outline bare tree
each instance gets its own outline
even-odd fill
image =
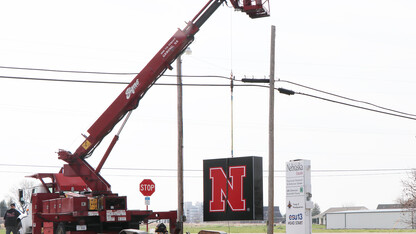
[[[8,208],[7,204],[5,200],[2,200],[0,203],[0,217],[3,217]]]
[[[415,213],[416,209],[416,170],[412,170],[410,174],[409,172],[408,178],[402,181],[403,188],[401,197],[397,200],[405,210],[406,208],[410,213],[410,217],[404,214],[403,217],[403,221],[408,224],[411,225],[412,229],[416,229],[416,217]]]
[[[10,189],[10,193],[8,194],[8,198],[9,202],[8,206],[10,206],[10,203],[15,203],[17,209],[24,212],[26,211],[28,207],[30,202],[31,202],[32,188],[37,184],[35,180],[29,179],[24,179],[18,184],[14,186]],[[26,191],[22,194],[23,196],[20,200],[19,191],[20,190],[24,190]]]

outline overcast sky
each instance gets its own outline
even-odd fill
[[[236,78],[268,78],[270,71],[270,25],[276,25],[276,80],[276,86],[369,108],[376,108],[305,88],[301,85],[416,115],[416,66],[416,14],[416,2],[409,0],[305,0],[279,1],[270,1],[271,17],[254,20],[226,6],[220,7],[201,29],[191,47],[192,55],[183,55],[183,75],[215,75],[229,77],[232,71]],[[275,203],[285,213],[285,162],[294,159],[309,159],[312,166],[312,200],[320,205],[322,211],[335,206],[364,206],[374,210],[379,203],[393,203],[401,194],[401,181],[416,164],[416,120],[391,116],[342,105],[302,95],[286,96],[276,92],[275,109]],[[193,18],[206,2],[201,0],[108,1],[21,1],[1,0],[0,5],[0,66],[79,71],[124,72],[138,73],[175,32]],[[38,71],[0,68],[0,181],[2,198],[25,176],[39,172],[57,172],[62,164],[55,153],[60,149],[74,151],[82,141],[82,135],[122,91],[126,85],[58,82],[10,79],[14,77],[130,82],[135,75],[102,75]],[[139,183],[144,179],[152,179],[156,184],[156,192],[151,198],[150,210],[172,210],[177,208],[176,170],[177,148],[176,87],[155,85],[148,92],[132,115],[101,173],[112,186],[113,192],[128,196],[129,209],[145,209],[144,198],[139,191]],[[185,201],[202,201],[202,160],[231,156],[231,109],[230,87],[205,87],[185,86],[184,91],[184,141]],[[263,170],[268,169],[268,89],[259,87],[234,87],[234,156],[263,156]],[[87,161],[96,167],[114,133],[111,133]],[[183,83],[216,84],[229,84],[229,80],[217,78],[185,78]],[[156,84],[177,82],[175,77],[162,77]],[[264,201],[267,206],[267,187],[264,185]],[[165,73],[176,75],[176,69]],[[263,183],[267,185],[267,172]]]

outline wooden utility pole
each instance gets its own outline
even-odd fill
[[[270,63],[270,85],[269,83],[270,90],[269,113],[269,166],[268,171],[269,169],[268,178],[268,210],[267,233],[269,234],[273,234],[274,220],[274,101],[275,71],[275,27],[273,24],[271,27],[271,40]]]
[[[183,227],[184,207],[183,184],[183,115],[182,102],[183,104],[182,97],[182,60],[180,54],[177,59],[177,108],[178,130],[178,151],[177,168],[178,190],[178,204],[177,219],[179,226],[180,230],[179,234],[183,234]]]

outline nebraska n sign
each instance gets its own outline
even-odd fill
[[[204,160],[204,221],[231,220],[258,220],[263,218],[262,171],[262,157],[242,157],[240,158],[231,158],[208,160]]]

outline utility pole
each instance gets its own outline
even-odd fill
[[[249,83],[269,83],[269,137],[269,164],[268,171],[269,169],[268,178],[268,211],[267,230],[267,234],[273,234],[274,220],[274,99],[275,77],[275,27],[276,26],[272,25],[271,30],[271,40],[270,63],[270,79],[251,79],[243,78],[242,81]]]
[[[178,130],[178,151],[177,168],[178,190],[178,206],[177,217],[180,230],[179,234],[183,234],[183,227],[184,207],[183,184],[183,116],[182,101],[183,103],[182,94],[182,60],[180,54],[177,59],[177,108]]]
[[[178,137],[178,146],[177,167],[177,171],[178,193],[178,205],[177,214],[178,228],[180,228],[180,232],[177,234],[183,234],[183,223],[186,218],[184,214],[184,194],[183,171],[183,147],[184,149],[183,142],[183,102],[182,87],[183,89],[182,80],[182,54],[179,54],[176,61],[177,61],[177,103]],[[187,55],[191,55],[192,53],[191,49],[187,46],[183,54]]]
[[[274,220],[274,101],[275,71],[275,27],[273,24],[271,27],[271,39],[270,62],[270,82],[269,87],[270,87],[269,116],[269,166],[268,171],[269,169],[268,182],[268,210],[267,233],[269,234],[273,234]]]

